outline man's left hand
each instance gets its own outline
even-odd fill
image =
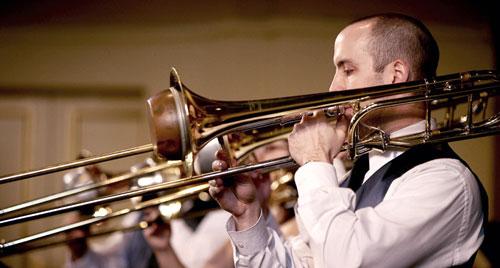
[[[334,158],[340,151],[344,142],[346,135],[348,123],[347,119],[343,116],[339,119],[335,125],[331,125],[325,116],[321,111],[312,115],[304,115],[301,121],[295,125],[293,130],[288,139],[290,155],[299,165],[303,165],[308,162],[313,161],[332,163]]]

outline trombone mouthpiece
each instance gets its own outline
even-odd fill
[[[340,105],[336,105],[338,106],[327,107],[329,108],[324,109],[324,112],[327,117],[331,117],[336,118],[341,116],[345,114],[345,107]]]
[[[315,113],[312,111],[306,111],[308,112],[287,116],[281,117],[279,120],[279,125],[283,127],[287,126],[291,126],[301,121],[302,117],[305,116],[311,116]],[[345,110],[344,106],[343,106],[337,105],[339,106],[334,106],[326,108],[320,111],[324,113],[327,118],[331,118],[333,120],[345,114]]]

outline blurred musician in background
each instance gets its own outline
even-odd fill
[[[87,237],[91,233],[89,228],[76,229],[67,233],[69,254],[66,267],[208,267],[233,267],[233,251],[223,224],[230,215],[226,212],[219,209],[203,213],[204,209],[209,209],[219,206],[213,201],[196,199],[179,202],[178,212],[170,211],[166,213],[181,213],[181,218],[164,220],[161,210],[156,207],[145,209],[142,213],[136,212],[127,215],[122,221],[123,226],[137,225],[140,220],[149,223],[146,229],[126,233],[116,232],[105,238],[100,238],[94,243],[89,243]],[[267,216],[270,225],[277,229],[282,225],[284,237],[298,233],[294,218],[293,204],[295,204],[296,191],[291,170],[278,170],[273,172],[263,173],[259,171],[248,174],[260,185],[258,193],[261,207]],[[89,166],[69,173],[64,176],[65,189],[67,189],[97,182],[107,178],[109,174],[105,175],[97,166]],[[253,162],[261,162],[289,155],[287,141],[281,140],[258,148],[252,152],[246,161]],[[138,178],[128,188],[134,189],[180,178],[183,174],[178,167]],[[70,202],[86,200],[119,191],[122,185],[117,185],[105,190],[86,192]],[[77,212],[71,213],[66,219],[68,224],[94,216],[96,208],[85,208]],[[217,146],[209,152],[208,160],[199,158],[198,165],[209,165],[205,167],[198,167],[198,172],[207,172],[211,167],[214,153],[219,147],[215,141],[209,146]],[[130,168],[132,173],[156,164],[151,158]],[[146,201],[157,197],[163,193],[158,193],[132,199],[133,202]],[[197,212],[203,212],[194,217],[184,217],[189,214],[196,215]],[[159,206],[173,207],[171,203]],[[338,165],[338,170],[343,171],[342,167]]]
[[[162,223],[154,212],[146,211],[144,213],[134,212],[127,215],[122,219],[122,226],[129,226],[138,225],[139,221],[143,220],[149,222],[148,231],[148,241],[140,230],[125,233],[121,232],[116,232],[89,244],[87,237],[90,233],[90,227],[81,228],[69,231],[66,235],[69,240],[68,244],[69,256],[66,263],[66,267],[148,267],[156,264],[156,253],[161,254],[163,248],[157,243],[153,244],[159,248],[152,247],[148,243],[149,239],[155,241],[168,232],[168,225]],[[97,182],[103,179],[102,173],[97,166],[88,166],[68,173],[63,177],[66,189],[80,186]],[[103,195],[111,194],[117,192],[121,188],[121,183],[98,191],[94,190],[82,193],[68,201],[73,202],[87,200]],[[98,208],[88,207],[75,212],[70,213],[66,218],[67,224],[78,222],[85,219],[98,216]],[[136,179],[131,188],[137,187],[139,181],[143,182],[146,181],[150,183],[158,180],[162,176],[159,173]],[[145,162],[131,167],[131,172],[150,165],[155,162],[148,158]],[[172,263],[175,263],[176,258],[172,258]],[[160,260],[166,259],[162,254]]]
[[[145,209],[141,212],[134,212],[125,216],[121,225],[126,226],[135,226],[141,221],[149,223],[145,229],[126,232],[116,232],[108,237],[89,244],[86,237],[91,233],[89,228],[76,229],[67,233],[69,254],[65,267],[202,267],[228,240],[223,224],[230,215],[221,209],[213,210],[218,207],[214,201],[196,199],[170,204],[162,204],[158,207],[152,207]],[[176,168],[171,169],[135,179],[133,185],[129,188],[139,188],[179,178],[183,174]],[[81,181],[74,187],[97,181],[92,176],[100,173],[95,172],[91,174],[78,170],[64,177],[67,181]],[[70,213],[66,219],[67,225],[94,216],[95,208],[87,208],[78,212]],[[151,158],[142,163],[135,165],[131,168],[131,172],[156,164]],[[132,202],[144,202],[158,197],[166,193],[150,194],[132,200]],[[80,201],[99,196],[95,191],[78,197]],[[173,219],[169,217],[180,212],[179,219]],[[230,255],[228,264],[232,266],[232,255]],[[162,208],[166,208],[166,215],[162,214]],[[69,180],[70,175],[74,177],[74,180]],[[173,211],[168,207],[176,207]],[[193,216],[182,218],[188,214]],[[108,189],[106,194],[110,194],[110,189]]]
[[[170,247],[170,238],[171,228],[169,223],[160,219],[158,208],[149,208],[144,210],[141,220],[148,222],[148,226],[143,230],[138,230],[120,234],[119,243],[113,243],[113,246],[106,245],[106,239],[100,243],[93,243],[91,247],[87,241],[87,237],[90,233],[89,228],[77,229],[68,232],[67,238],[71,239],[68,243],[68,247],[70,251],[70,257],[66,263],[66,267],[185,267],[174,252]],[[73,214],[68,219],[69,223],[77,222],[83,219],[80,214]]]
[[[90,184],[97,183],[103,181],[112,176],[113,175],[102,170],[96,165],[87,165],[89,166],[80,167],[71,171],[67,172],[63,177],[63,184],[64,190],[67,190]],[[73,197],[69,197],[65,199],[65,202],[70,203],[80,200],[86,200],[90,199],[95,198],[102,193],[98,191],[88,191],[79,194]],[[91,152],[83,148],[77,157],[78,160],[93,156]]]

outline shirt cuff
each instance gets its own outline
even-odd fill
[[[295,177],[295,181],[299,194],[309,192],[318,189],[325,188],[338,187],[339,185],[334,166],[330,164],[322,162],[310,162],[300,167],[296,172]],[[312,175],[315,178],[311,178]]]
[[[256,224],[249,228],[245,230],[240,231],[236,231],[235,222],[232,216],[229,218],[226,224],[226,228],[231,239],[237,251],[243,255],[253,255],[262,250],[266,247],[269,239],[269,235],[267,229],[266,221],[263,216],[262,211],[258,220]]]

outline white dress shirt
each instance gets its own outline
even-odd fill
[[[186,221],[180,219],[171,221],[172,234],[171,239],[171,244],[178,257],[186,268],[196,268],[203,267],[210,258],[223,246],[227,243],[228,239],[224,228],[224,224],[230,216],[228,212],[221,210],[216,210],[210,212],[204,217],[195,230],[191,229],[185,222]]]
[[[208,212],[194,231],[181,219],[170,221],[172,233],[170,242],[174,251],[181,262],[186,268],[196,268],[203,267],[208,260],[227,242],[227,237],[223,222],[224,223],[230,215],[227,211],[219,210]],[[119,245],[106,250],[102,247],[98,248],[93,244],[84,255],[79,260],[71,261],[69,253],[65,265],[66,268],[103,268],[147,267],[149,259],[153,253],[149,248],[149,246],[142,236],[142,231],[136,231],[136,234],[129,233],[123,234],[122,232]],[[130,251],[138,252],[135,247],[141,247],[142,252],[131,258]]]
[[[483,239],[481,202],[479,188],[473,174],[457,159],[436,159],[414,167],[392,182],[382,202],[376,206],[355,210],[356,196],[352,189],[339,187],[340,179],[336,175],[335,167],[327,163],[311,162],[299,168],[295,175],[295,180],[299,194],[296,218],[299,224],[300,235],[287,241],[283,241],[275,230],[267,226],[262,218],[250,229],[235,232],[233,218],[229,219],[227,226],[228,232],[235,247],[235,266],[243,267],[448,267],[466,262],[479,247]],[[397,151],[388,151],[384,153],[371,152],[369,156],[370,168],[364,180],[385,164],[403,152]],[[399,131],[392,135],[405,135],[423,129],[422,122]]]

